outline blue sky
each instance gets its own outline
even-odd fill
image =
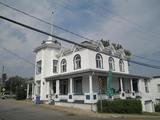
[[[143,59],[137,58],[133,56],[132,59],[150,64],[158,65],[160,66],[160,14],[160,0],[0,0],[0,1],[31,14],[38,17],[50,22],[68,29],[69,30],[82,35],[91,39],[98,40],[102,38],[113,42],[122,44],[125,48],[130,50],[132,54],[149,58],[156,61],[151,61]],[[16,53],[26,59],[34,63],[35,54],[33,52],[34,48],[40,45],[42,41],[47,39],[49,37],[44,35],[25,29],[21,27],[5,21],[0,20],[0,45]],[[14,75],[29,76],[34,76],[34,67],[27,63],[17,58],[4,50],[0,46],[0,67],[5,64],[6,71],[10,76]],[[50,26],[22,14],[0,5],[0,15],[13,19],[43,30],[49,32],[50,32]],[[149,68],[131,64],[130,69],[131,73],[145,75],[149,76],[160,75],[160,70]],[[73,41],[80,42],[84,40],[56,28],[54,28],[54,34],[69,39]],[[54,16],[51,15],[52,11],[54,11]],[[53,18],[53,21],[50,19]]]

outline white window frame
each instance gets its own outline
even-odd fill
[[[102,70],[103,66],[103,59],[101,55],[102,54],[96,54],[96,68],[101,68]]]
[[[144,80],[145,90],[146,93],[149,93],[149,81],[148,80]]]
[[[36,62],[36,74],[41,74],[42,70],[42,60],[40,60]]]
[[[61,72],[67,72],[67,63],[66,59],[62,59],[61,62]]]
[[[109,65],[109,69],[112,69],[110,70],[115,71],[115,63],[113,57],[109,57],[108,61]]]
[[[157,84],[158,93],[160,93],[160,84]]]
[[[58,71],[58,60],[53,60],[53,73],[57,73]],[[55,64],[55,62],[56,62],[56,63]]]
[[[119,62],[119,66],[120,72],[124,72],[125,71],[124,67],[124,63],[122,59],[120,59]]]
[[[74,61],[73,59],[74,65],[74,70],[82,68],[81,67],[81,56],[78,54],[77,53],[74,57]]]

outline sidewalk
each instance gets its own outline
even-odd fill
[[[147,119],[152,118],[160,118],[160,114],[158,112],[157,116],[156,114],[148,113],[148,115],[145,115],[141,114],[143,115],[133,114],[119,114],[105,113],[101,113],[93,112],[88,110],[84,110],[76,108],[72,108],[68,107],[57,106],[45,104],[39,104],[35,106],[37,106],[42,107],[46,109],[50,109],[59,111],[67,113],[67,115],[72,116],[76,115],[79,116],[86,116],[90,117],[103,118],[132,118],[136,119],[149,118]],[[34,102],[26,100],[24,101],[19,101],[17,102],[22,102],[26,104],[30,104],[35,105]]]

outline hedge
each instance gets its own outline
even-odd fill
[[[101,109],[101,101],[98,101],[97,104],[97,110],[98,112],[109,113],[142,113],[142,105],[140,100],[131,99],[127,100],[123,100],[117,99],[119,100],[102,100],[102,112]]]
[[[156,104],[155,105],[155,112],[160,112],[160,103]]]

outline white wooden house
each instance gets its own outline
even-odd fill
[[[126,99],[133,98],[133,99],[137,98],[141,99],[143,106],[143,111],[148,111],[153,112],[154,110],[153,101],[150,96],[147,96],[149,87],[148,85],[150,78],[142,76],[134,75],[130,74],[129,71],[127,57],[125,54],[123,49],[115,50],[113,46],[109,45],[108,47],[104,47],[101,41],[85,41],[80,44],[82,44],[93,49],[97,50],[97,52],[74,45],[70,48],[65,48],[58,42],[54,40],[50,37],[34,50],[36,54],[35,63],[35,70],[34,93],[34,97],[38,95],[40,96],[41,101],[48,103],[51,99],[54,100],[57,105],[73,106],[81,108],[90,109],[90,105],[92,105],[97,102],[100,98],[100,89],[101,91],[103,99],[108,99],[108,96],[106,94],[107,80],[109,68],[111,68],[113,77],[112,82],[113,91],[114,93],[112,99]]]

